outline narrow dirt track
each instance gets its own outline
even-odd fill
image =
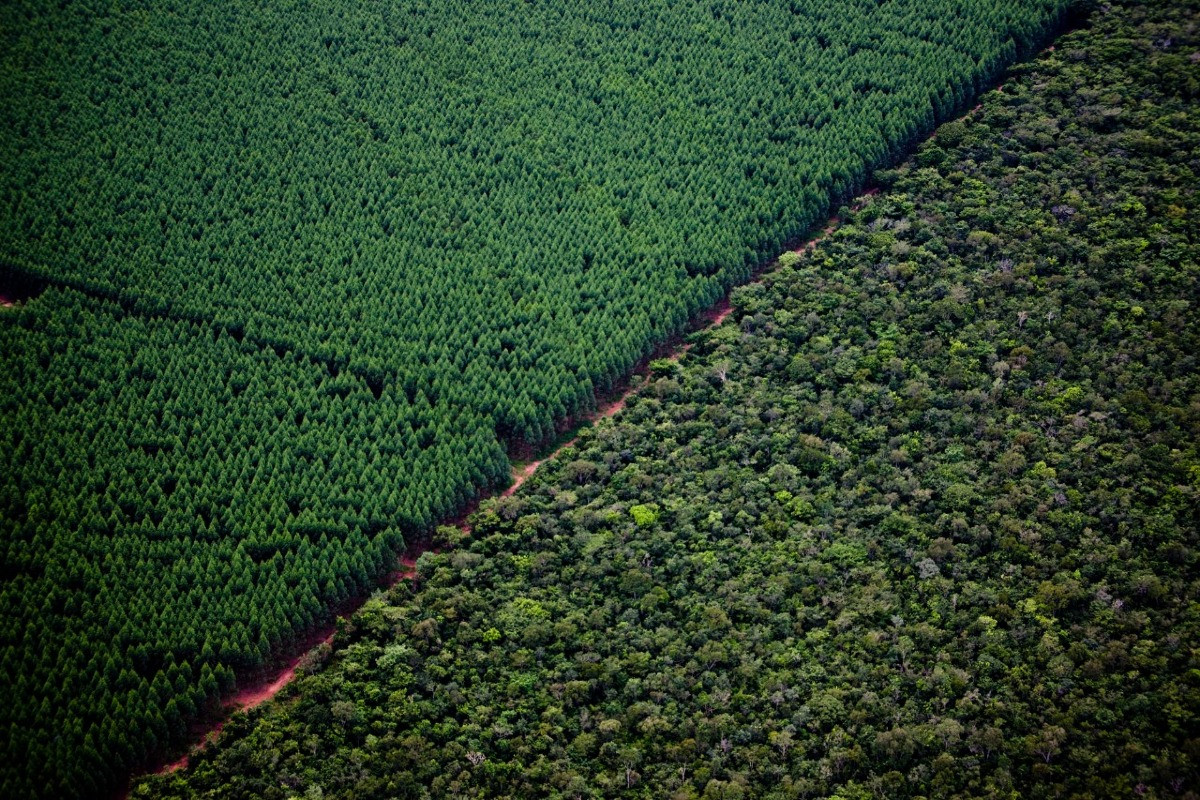
[[[575,427],[580,428],[596,421],[614,416],[623,409],[629,396],[644,385],[644,380],[631,380],[629,384],[618,397],[603,403],[596,410],[579,419]],[[527,462],[518,468],[514,468],[511,485],[500,493],[500,497],[511,497],[536,471],[540,465],[576,443],[578,436],[572,436],[569,440],[559,446],[546,456]]]

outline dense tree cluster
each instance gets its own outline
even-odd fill
[[[286,700],[235,721],[184,773],[142,782],[135,798],[645,797],[649,798],[1196,797],[1200,789],[1200,664],[1197,660],[1200,490],[1200,248],[1194,216],[1200,211],[1198,3],[1115,3],[984,100],[982,110],[942,128],[909,164],[878,176],[887,187],[811,253],[788,256],[763,283],[737,291],[733,321],[700,335],[683,363],[656,363],[656,378],[614,423],[592,428],[513,497],[486,503],[457,551],[421,557],[418,581],[371,600],[339,638],[329,662],[292,686]]]
[[[640,356],[824,215],[832,196],[844,195],[965,102],[1020,52],[1046,37],[1070,0],[650,2],[622,0],[599,7],[568,2],[261,2],[30,1],[0,8],[0,79],[7,101],[0,113],[0,263],[130,304],[143,311],[222,324],[267,345],[284,347],[426,395],[446,414],[461,406],[489,416],[501,435],[537,441],[631,368]]]
[[[178,742],[185,725],[242,671],[274,658],[284,642],[387,570],[389,553],[508,476],[504,442],[543,440],[644,355],[863,182],[1058,25],[1069,0],[616,2],[601,9],[560,2],[123,2],[30,0],[0,4],[0,281],[46,281],[53,289],[0,319],[0,678],[13,697],[0,714],[0,790],[8,796],[90,794]]]
[[[233,670],[251,670],[279,651],[282,642],[327,617],[329,607],[370,588],[408,537],[465,505],[472,487],[496,485],[508,477],[508,461],[485,420],[468,414],[429,425],[428,406],[410,405],[402,392],[385,386],[377,398],[361,380],[304,359],[233,339],[220,327],[125,315],[116,304],[54,289],[2,318],[0,384],[0,502],[0,676],[18,702],[3,704],[5,796],[28,796],[38,789],[59,797],[119,778],[128,767],[183,740],[187,721],[233,679]]]

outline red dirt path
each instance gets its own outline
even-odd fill
[[[288,684],[293,680],[300,667],[318,647],[332,643],[336,625],[326,625],[311,633],[304,641],[299,653],[257,680],[247,680],[234,693],[223,700],[220,706],[227,715],[238,711],[247,712],[273,698]],[[191,754],[202,750],[219,735],[226,719],[219,719],[202,730],[202,738],[192,747],[191,752],[154,770],[154,774],[166,774],[187,766]],[[395,583],[400,579],[412,577],[405,567],[392,574],[398,576],[394,582],[389,574],[389,583]],[[406,556],[400,559],[402,564],[410,559]]]
[[[596,410],[579,418],[576,427],[614,416],[625,407],[628,397],[643,385],[644,381],[631,381],[621,394],[615,398],[600,404]],[[540,465],[576,443],[578,437],[574,436],[544,457],[529,461],[513,471],[511,485],[500,493],[500,497],[511,497],[534,473]],[[685,349],[689,346],[684,344],[680,349]],[[469,531],[469,526],[463,529]]]
[[[247,712],[273,697],[294,678],[297,669],[309,652],[305,652],[289,661],[275,679],[266,684],[249,685],[237,691],[226,703],[227,707]],[[332,641],[333,633],[329,632],[320,643],[327,644]]]

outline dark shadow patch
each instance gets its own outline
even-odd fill
[[[16,271],[11,269],[0,266],[0,307],[10,307],[25,303],[41,294],[48,287],[48,282]]]

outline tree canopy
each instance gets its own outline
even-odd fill
[[[31,2],[0,9],[0,77],[6,96],[0,150],[0,264],[128,304],[139,311],[220,324],[235,333],[349,369],[369,382],[392,382],[441,404],[487,415],[502,436],[537,442],[622,375],[647,351],[825,216],[827,208],[966,102],[1006,65],[1057,26],[1068,0],[652,2],[621,0],[599,8],[567,2],[256,2]]]
[[[13,698],[0,713],[0,791],[9,796],[101,795],[127,771],[181,745],[188,727],[243,675],[277,659],[290,642],[389,571],[394,553],[508,478],[507,445],[545,441],[694,315],[754,272],[943,120],[959,112],[1008,65],[1059,29],[1068,0],[617,2],[595,8],[562,2],[252,2],[29,0],[0,4],[0,278],[51,288],[0,317],[0,673]],[[635,514],[643,530],[661,523],[668,510],[648,499]]]

